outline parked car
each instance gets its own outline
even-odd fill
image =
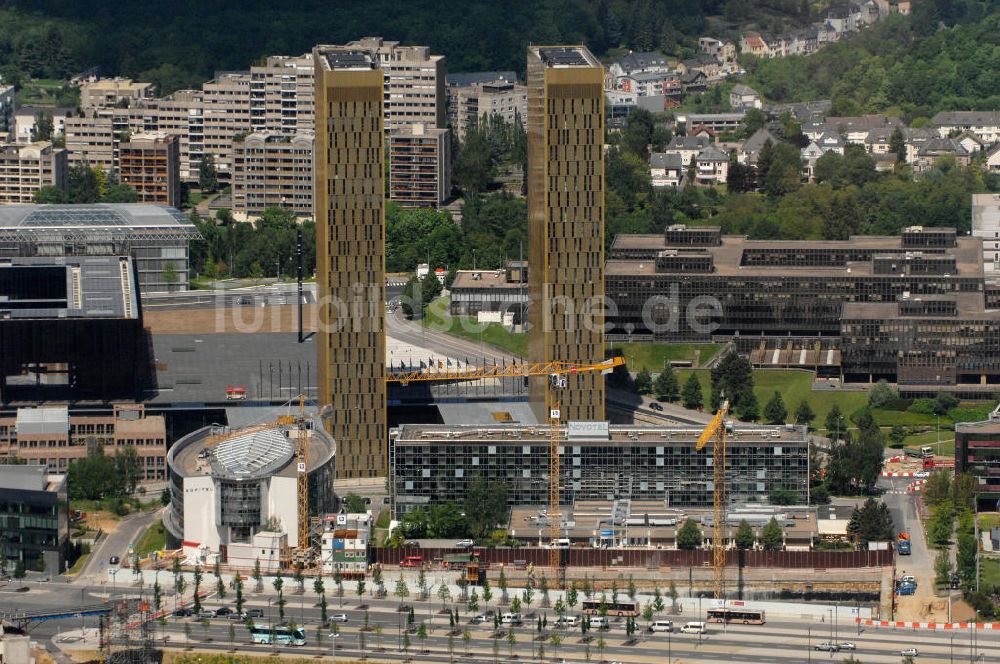
[[[664,410],[662,405],[661,404],[656,402],[652,402],[649,407],[653,410],[659,411],[663,411]]]
[[[202,610],[198,615],[199,620],[209,620],[216,617],[216,612],[209,610]]]
[[[852,642],[844,642],[839,644],[839,650],[848,650],[852,651],[856,650],[856,645]]]
[[[472,539],[464,539],[456,542],[455,547],[458,548],[471,548],[476,545]]]
[[[485,614],[480,614],[475,616],[471,619],[471,623],[476,624],[480,624],[485,623],[488,619]]]
[[[264,614],[263,609],[259,608],[251,608],[246,611],[246,616],[254,618],[263,618]]]
[[[823,642],[814,646],[814,649],[818,651],[831,652],[836,652],[839,650],[839,646],[837,644],[830,642]]]
[[[112,555],[109,560],[109,564],[112,565],[119,565],[120,563],[120,559],[117,555]]]
[[[918,650],[912,647],[911,648],[907,648],[900,651],[899,655],[903,657],[915,657],[919,656]]]
[[[334,623],[348,623],[348,617],[343,613],[336,613],[329,616],[329,622]]]
[[[245,621],[249,615],[245,612],[239,613],[234,611],[226,615],[227,620],[240,621]]]
[[[232,608],[226,607],[221,607],[215,610],[215,616],[221,617],[228,616],[235,613]]]
[[[189,617],[193,615],[193,611],[188,608],[181,607],[177,609],[173,612],[173,616],[178,617]]]

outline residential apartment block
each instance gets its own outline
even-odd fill
[[[527,87],[512,80],[497,79],[493,81],[476,83],[468,85],[449,87],[448,112],[452,128],[460,139],[464,137],[468,128],[480,122],[481,118],[497,115],[512,125],[519,116],[521,123],[525,122],[527,111]]]
[[[280,207],[293,211],[297,217],[313,217],[313,161],[314,137],[312,133],[287,134],[271,131],[261,131],[237,138],[234,143],[234,165],[232,191],[233,214],[236,219],[243,221],[259,218],[268,207]]]
[[[51,186],[64,191],[67,189],[67,155],[65,150],[54,148],[50,142],[36,142],[38,143],[0,145],[0,204],[23,203],[34,203],[34,196],[42,187]]]
[[[528,224],[530,237],[529,316],[534,331],[529,342],[529,354],[533,361],[596,362],[604,358],[604,120],[603,65],[583,46],[553,47],[535,46],[528,48]],[[560,391],[559,420],[604,420],[604,378],[598,373],[574,375]],[[531,407],[540,421],[549,420],[550,406],[546,404],[547,376],[529,381]]]
[[[70,464],[75,460],[84,458],[94,445],[103,445],[106,455],[113,456],[126,446],[133,446],[143,467],[141,481],[166,480],[166,434],[165,421],[163,415],[147,415],[142,404],[116,405],[112,413],[103,415],[71,415],[66,406],[50,406],[18,409],[15,416],[0,417],[0,457],[13,457],[35,465],[44,465],[50,473],[66,473]]]
[[[136,82],[128,78],[117,78],[100,79],[83,83],[80,87],[80,108],[86,112],[107,107],[126,107],[134,105],[144,100],[153,99],[154,84],[143,82]]]
[[[406,126],[389,133],[390,180],[389,199],[407,207],[438,207],[451,196],[451,130],[427,126],[418,123]]]
[[[120,164],[118,174],[120,183],[133,187],[139,195],[139,202],[166,205],[178,208],[181,203],[180,156],[180,141],[177,136],[164,133],[146,133],[131,137],[128,142],[120,144],[119,149]]]
[[[316,118],[315,191],[318,300],[324,303],[318,310],[318,396],[320,405],[333,407],[329,427],[337,443],[336,470],[338,479],[385,477],[388,470],[386,412],[385,355],[384,126],[385,77],[377,59],[364,49],[320,46],[314,51],[316,71]]]

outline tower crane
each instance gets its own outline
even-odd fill
[[[724,598],[725,569],[725,546],[726,492],[726,440],[727,428],[725,417],[729,409],[729,403],[726,399],[719,408],[715,415],[699,436],[696,446],[696,451],[701,451],[709,440],[713,440],[713,544],[712,542],[715,598],[720,599]]]

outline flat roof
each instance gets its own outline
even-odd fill
[[[51,237],[75,236],[85,239],[102,232],[117,237],[135,237],[150,233],[176,238],[201,239],[201,235],[185,214],[173,207],[145,204],[105,204],[75,204],[69,205],[49,204],[37,205],[33,204],[0,206],[0,241],[21,241]]]
[[[279,425],[273,422],[235,429],[219,426],[203,428],[178,441],[168,454],[168,462],[182,477],[204,476],[238,479],[247,479],[271,476],[297,477],[297,465],[294,460],[298,431],[296,425]],[[314,422],[314,428],[307,430],[307,467],[310,472],[329,461],[335,450],[334,440],[322,430],[319,422]],[[206,457],[201,457],[204,450],[210,451]]]
[[[445,425],[481,425],[487,427],[500,423],[521,424],[537,424],[537,420],[529,404],[525,401],[481,402],[476,401],[467,402],[444,402],[435,404]]]
[[[376,64],[367,50],[347,48],[320,47],[320,52],[322,56],[322,61],[328,70],[368,70],[376,68]]]
[[[911,319],[915,321],[926,320],[945,320],[967,322],[971,317],[980,320],[1000,320],[1000,310],[986,309],[982,293],[955,293],[942,296],[914,295],[895,302],[844,302],[840,320],[863,319],[892,320],[896,322]],[[928,314],[901,314],[900,309],[900,302],[929,302],[932,301],[947,301],[956,303],[955,315],[947,314],[938,315]]]
[[[576,45],[574,46],[549,46],[533,47],[532,50],[536,52],[544,65],[548,67],[556,68],[579,67],[598,67],[601,65],[585,46]]]
[[[550,439],[550,427],[543,424],[498,424],[474,425],[403,424],[398,427],[397,444],[421,445],[434,443],[465,444],[472,442],[501,444],[548,443]],[[694,444],[705,427],[701,425],[684,425],[674,424],[663,426],[607,425],[608,435],[602,434],[605,423],[588,423],[572,436],[567,426],[562,426],[560,439],[563,448],[584,444],[638,444],[683,445]],[[790,425],[753,425],[736,422],[734,432],[728,437],[729,445],[789,443],[805,444],[807,439],[805,427]]]
[[[0,259],[0,310],[8,319],[105,318],[139,319],[138,297],[131,258],[111,256],[70,256],[66,257],[39,257]],[[45,281],[44,293],[32,292],[20,292],[19,280],[16,276],[10,280],[4,279],[3,271],[26,272],[35,284]]]
[[[980,277],[983,273],[981,239],[971,237],[957,237],[955,247],[939,248],[904,247],[901,236],[853,236],[845,241],[827,240],[794,241],[750,240],[743,236],[722,236],[720,245],[701,247],[691,247],[684,245],[667,245],[663,234],[635,235],[617,235],[611,250],[647,250],[655,252],[669,248],[677,249],[685,253],[710,254],[714,259],[714,271],[705,276],[737,276],[770,275],[781,277],[798,272],[817,277],[861,275],[872,275],[871,261],[850,262],[842,266],[743,265],[743,252],[750,250],[763,253],[782,251],[864,250],[872,252],[881,251],[889,253],[922,252],[929,256],[945,254],[956,258],[957,277]],[[657,275],[654,258],[609,259],[606,265],[606,275]],[[669,270],[661,274],[673,274]],[[941,275],[926,275],[937,278]]]
[[[30,491],[47,491],[54,492],[59,490],[66,484],[66,475],[50,475],[46,465],[28,464],[0,464],[0,489]]]
[[[451,290],[462,289],[503,289],[518,290],[527,288],[527,284],[515,281],[508,282],[505,270],[458,270],[452,283]]]
[[[1000,231],[1000,194],[990,193],[972,194],[972,231],[975,236],[981,233],[995,233]]]

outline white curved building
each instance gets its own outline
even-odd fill
[[[274,543],[263,557],[267,559],[281,555],[280,549],[298,546],[297,475],[296,447],[299,430],[295,425],[268,424],[238,429],[216,426],[204,427],[178,440],[167,454],[172,505],[164,521],[174,546],[183,547],[186,557],[209,561],[220,555],[222,561],[237,566],[252,566],[254,557],[250,555],[251,545],[261,541],[259,534]],[[306,428],[310,517],[318,517],[334,510],[336,503],[333,487],[335,448],[333,439],[318,426]],[[284,533],[286,538],[276,537],[273,533]]]

